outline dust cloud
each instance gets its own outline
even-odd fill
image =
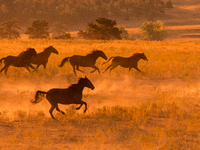
[[[177,79],[138,79],[131,75],[130,74],[121,76],[120,78],[114,75],[103,74],[103,75],[95,74],[97,75],[89,75],[88,77],[96,88],[93,90],[85,88],[83,92],[83,101],[87,102],[89,107],[87,113],[94,111],[98,108],[105,106],[125,106],[127,107],[136,106],[136,107],[148,101],[151,102],[159,100],[174,101],[179,100],[180,105],[184,105],[183,100],[185,103],[185,105],[195,105],[200,97],[199,93],[200,87],[199,81],[194,82]],[[12,116],[14,111],[21,110],[25,110],[23,111],[34,113],[34,112],[43,111],[46,116],[50,117],[49,110],[51,106],[46,99],[37,104],[33,105],[30,101],[34,99],[35,94],[37,90],[47,91],[52,88],[65,88],[72,84],[77,83],[77,77],[62,76],[60,75],[54,79],[48,80],[30,79],[32,80],[21,79],[13,82],[13,80],[8,78],[3,78],[2,81],[0,91],[0,112],[5,111]],[[59,105],[60,109],[64,110],[68,109],[71,105]],[[83,113],[84,106],[77,112]]]

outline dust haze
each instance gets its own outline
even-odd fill
[[[98,108],[105,106],[125,106],[127,107],[136,106],[136,107],[146,102],[151,102],[164,99],[169,102],[172,99],[181,99],[179,104],[178,100],[177,102],[180,106],[185,108],[188,104],[190,105],[194,105],[198,103],[200,86],[199,81],[189,81],[178,79],[166,79],[162,80],[156,79],[136,79],[134,76],[134,70],[133,73],[126,74],[121,76],[120,78],[113,74],[106,73],[102,74],[88,74],[87,76],[91,81],[96,88],[93,90],[84,87],[83,96],[83,100],[87,103],[89,107],[87,113],[93,112]],[[77,83],[78,78],[86,75],[80,74],[79,77],[71,76],[63,75],[58,75],[53,79],[49,80],[33,79],[19,79],[14,81],[11,79],[2,75],[1,78],[3,78],[4,83],[1,83],[0,96],[1,101],[0,102],[1,108],[0,112],[5,111],[9,114],[12,119],[14,112],[18,110],[23,110],[27,112],[34,113],[39,111],[43,111],[46,116],[50,118],[49,111],[51,106],[45,97],[40,103],[36,104],[32,104],[30,101],[34,99],[35,94],[37,90],[47,91],[52,88],[67,88],[71,84]],[[60,103],[59,108],[65,111],[67,109],[72,105],[61,105]],[[77,111],[79,113],[83,113],[83,108]],[[186,100],[186,103],[181,103]],[[55,114],[59,112],[54,111]]]

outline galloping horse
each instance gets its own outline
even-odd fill
[[[67,88],[65,89],[61,89],[55,88],[51,89],[48,91],[47,92],[41,91],[38,90],[35,95],[35,101],[30,101],[34,104],[38,103],[42,100],[39,100],[39,95],[42,95],[46,94],[46,98],[49,102],[51,104],[51,108],[50,108],[49,112],[52,118],[55,119],[52,113],[54,109],[55,109],[63,114],[66,114],[58,108],[58,103],[63,104],[80,104],[80,105],[76,110],[80,109],[83,104],[85,105],[85,108],[84,113],[86,112],[87,108],[87,103],[83,101],[82,100],[82,92],[85,86],[93,90],[94,88],[94,87],[90,80],[87,77],[83,78],[79,78],[78,82],[77,84],[73,84]]]
[[[29,67],[33,69],[35,69],[31,64],[30,59],[31,61],[31,57],[35,57],[36,59],[37,54],[34,48],[28,48],[27,50],[22,52],[17,56],[12,56],[10,55],[1,59],[0,60],[0,65],[4,59],[4,64],[5,66],[0,70],[0,74],[3,70],[5,73],[6,75],[8,70],[8,69],[10,65],[17,67],[25,67],[30,73]]]
[[[31,63],[34,64],[38,65],[37,66],[36,69],[38,69],[40,65],[43,65],[44,68],[46,68],[46,65],[48,61],[48,59],[52,52],[53,53],[58,54],[58,51],[52,46],[48,46],[50,47],[45,48],[43,52],[38,53],[36,58],[32,57],[31,59]]]
[[[147,57],[143,54],[145,53],[134,53],[129,57],[125,57],[117,56],[109,58],[109,60],[103,63],[102,64],[102,65],[108,62],[112,59],[111,65],[109,65],[105,71],[103,73],[107,71],[110,67],[110,72],[119,65],[120,66],[125,68],[129,68],[129,73],[132,67],[133,68],[134,68],[140,72],[142,72],[138,69],[137,64],[138,66],[138,62],[141,58],[142,59],[146,61],[148,61]]]
[[[96,71],[96,70],[100,73],[99,69],[95,66],[96,60],[100,57],[101,57],[106,60],[107,60],[107,57],[103,51],[99,50],[93,50],[93,51],[85,56],[78,55],[74,55],[70,57],[67,57],[62,60],[60,65],[58,66],[61,67],[65,64],[65,62],[69,60],[70,63],[73,67],[73,71],[76,76],[76,73],[75,68],[76,66],[76,70],[81,71],[79,72],[84,72],[79,69],[79,66],[86,67],[90,67],[95,69],[89,73],[92,73]]]

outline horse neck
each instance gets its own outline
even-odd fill
[[[136,56],[132,56],[132,59],[136,60],[134,61],[138,61],[143,58],[139,57],[137,56],[139,55],[134,55]]]
[[[85,84],[82,83],[82,81],[79,81],[77,84],[78,91],[81,91],[82,92],[84,88],[85,86],[86,88]]]
[[[100,56],[97,54],[90,54],[86,56],[93,60],[96,61]]]
[[[51,53],[51,51],[45,50],[42,52],[46,57],[49,57]]]

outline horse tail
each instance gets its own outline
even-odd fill
[[[2,61],[6,58],[4,57],[5,58],[0,59],[0,63],[1,65]]]
[[[66,62],[66,60],[67,62],[70,57],[67,57],[62,60],[60,65],[57,66],[62,67]]]
[[[35,95],[35,101],[31,101],[31,103],[36,104],[40,102],[41,101],[43,100],[40,98],[39,99],[39,95],[40,95],[44,94],[42,95],[47,94],[47,92],[41,91],[38,90]]]
[[[107,61],[102,63],[101,65],[103,65],[107,63],[113,58],[115,57],[113,56],[111,57],[107,60]]]

